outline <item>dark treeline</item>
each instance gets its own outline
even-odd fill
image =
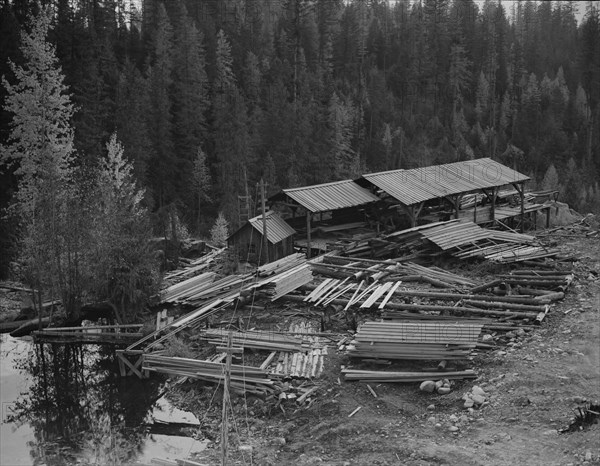
[[[239,196],[248,194],[256,201],[256,181],[264,177],[270,194],[278,189],[354,177],[363,172],[414,167],[489,156],[532,176],[538,188],[560,187],[562,199],[581,211],[599,208],[600,106],[600,15],[592,2],[517,2],[508,9],[499,1],[401,0],[142,0],[48,0],[54,10],[54,27],[49,38],[53,42],[77,110],[73,122],[78,161],[92,165],[102,156],[111,133],[116,130],[141,186],[146,187],[146,202],[157,218],[172,218],[174,211],[190,230],[205,233],[220,210],[234,227],[238,224]],[[4,0],[1,7],[0,72],[10,82],[12,78],[7,59],[19,64],[19,31],[36,2],[23,0]],[[2,205],[7,205],[16,184],[10,171],[2,173]],[[0,123],[2,141],[6,139],[11,115],[3,112]],[[581,22],[576,21],[575,7],[587,10]]]

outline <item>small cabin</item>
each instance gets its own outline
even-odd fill
[[[263,220],[263,216],[259,215],[249,220],[235,232],[228,237],[228,247],[235,251],[239,260],[243,262],[248,262],[262,264],[280,259],[293,253],[293,236],[296,232],[286,221],[273,211],[267,211],[265,216],[267,243],[267,252],[263,251],[263,233],[264,229]]]

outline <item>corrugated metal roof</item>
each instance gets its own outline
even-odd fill
[[[405,170],[401,169],[362,175],[365,179],[405,205],[411,205],[438,198],[485,188],[490,188],[530,180],[527,176],[522,174],[488,158],[479,159],[434,166]]]
[[[378,201],[379,198],[366,189],[361,187],[352,180],[345,180],[329,183],[289,189],[284,189],[283,193],[313,213],[328,211],[357,206]],[[271,198],[273,199],[280,197],[276,195]]]
[[[267,238],[270,243],[275,244],[296,233],[294,229],[283,219],[273,211],[266,212],[266,220]],[[262,215],[259,215],[249,220],[249,223],[262,234],[263,230]]]

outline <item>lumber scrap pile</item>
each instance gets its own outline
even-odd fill
[[[185,266],[181,268],[165,274],[164,279],[168,281],[175,280],[180,280],[196,275],[210,267],[215,261],[227,248],[221,248],[219,249],[215,249],[199,258],[186,262]]]
[[[479,258],[502,263],[509,263],[546,257],[552,257],[558,255],[558,250],[546,247],[532,236],[509,231],[500,231],[485,229],[466,219],[456,219],[447,221],[432,223],[392,233],[376,240],[372,240],[367,248],[365,244],[344,250],[345,254],[363,258],[366,252],[373,257],[384,257],[392,253],[399,254],[401,250],[407,253],[411,251],[418,257],[423,258],[447,254],[460,259]],[[405,256],[404,260],[411,260],[410,256]]]
[[[166,374],[178,377],[186,377],[218,384],[223,383],[225,376],[225,364],[222,363],[185,358],[160,356],[146,353],[143,357],[142,370]],[[274,383],[268,376],[267,371],[255,367],[231,364],[231,390],[259,395],[268,395],[275,391]]]
[[[475,347],[483,325],[479,322],[451,322],[443,320],[439,321],[368,322],[364,323],[355,335],[354,340],[347,348],[347,354],[352,357],[383,359],[422,360],[440,360],[467,359],[471,350]]]
[[[462,276],[449,272],[437,267],[426,267],[409,262],[402,264],[398,264],[394,267],[392,275],[389,280],[399,279],[404,282],[417,281],[421,281],[429,283],[436,287],[451,288],[458,286],[467,286],[471,287],[476,286],[475,282]]]

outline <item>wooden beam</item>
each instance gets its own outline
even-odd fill
[[[311,259],[311,212],[307,210],[306,213],[306,217],[307,237],[307,259]]]

